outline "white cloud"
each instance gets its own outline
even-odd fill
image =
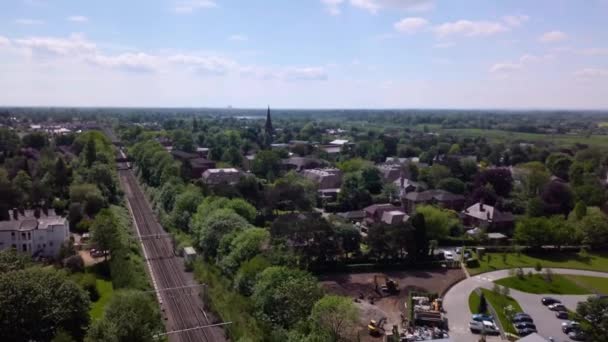
[[[373,14],[377,14],[380,10],[387,9],[406,10],[404,11],[416,12],[427,11],[433,9],[435,5],[433,0],[348,0],[348,3],[355,8],[367,11]],[[328,12],[333,15],[339,15],[341,12],[341,8],[344,3],[346,3],[346,0],[320,0],[325,6]]]
[[[27,38],[14,40],[15,44],[19,47],[27,49],[31,54],[45,54],[65,56],[77,56],[88,55],[96,52],[96,45],[85,38],[81,35],[73,34],[67,38],[45,37],[29,37]]]
[[[522,25],[530,19],[529,17],[530,16],[518,14],[520,15],[511,15],[505,16],[503,17],[503,21],[508,25],[512,27],[518,27]]]
[[[120,69],[129,71],[144,72],[151,72],[158,71],[160,67],[161,61],[159,57],[150,55],[143,53],[127,53],[114,56],[105,56],[100,54],[94,55],[88,58],[87,61],[93,64],[103,67]]]
[[[168,61],[173,64],[182,65],[199,74],[207,74],[220,75],[228,73],[228,72],[238,70],[238,63],[230,59],[216,56],[197,56],[193,55],[179,54],[179,55],[168,56]]]
[[[574,76],[580,79],[584,79],[601,78],[607,77],[608,79],[608,69],[596,68],[585,68],[580,70],[579,70],[574,73]]]
[[[394,28],[399,32],[409,34],[414,33],[426,27],[430,23],[426,19],[418,17],[409,17],[405,18],[394,24]]]
[[[9,39],[5,37],[1,36],[0,37],[0,47],[9,46],[11,43]]]
[[[234,34],[230,36],[229,37],[228,39],[232,41],[246,41],[248,40],[248,36],[240,34]]]
[[[249,78],[264,80],[298,81],[323,81],[328,79],[328,75],[324,67],[298,67],[278,68],[254,67],[242,67],[239,74],[244,77]]]
[[[488,36],[508,31],[510,29],[500,22],[484,21],[480,21],[460,20],[453,22],[448,22],[435,27],[434,30],[438,37],[442,38],[453,35],[461,35],[470,37],[477,36]]]
[[[73,16],[71,16],[67,18],[68,21],[80,23],[84,23],[89,21],[89,18],[85,16],[77,15]]]
[[[20,25],[40,25],[44,24],[44,21],[35,19],[23,18],[19,18],[21,19],[16,19],[15,22],[16,23]]]
[[[554,43],[563,41],[567,39],[569,37],[564,32],[558,31],[551,31],[545,33],[539,37],[539,40],[543,43]]]
[[[326,8],[328,12],[332,15],[339,15],[341,12],[341,5],[343,4],[344,0],[321,0],[321,2]]]
[[[174,7],[174,12],[181,14],[188,14],[197,11],[195,10],[217,8],[217,3],[212,0],[183,0],[177,2]]]
[[[604,56],[608,55],[608,48],[589,48],[582,50],[580,53],[584,55],[591,56]]]
[[[548,54],[540,56],[528,54],[524,54],[519,58],[517,62],[503,62],[497,63],[491,66],[490,71],[491,73],[495,73],[505,75],[522,69],[531,63],[535,63],[543,61],[547,61],[551,60],[555,58],[552,54]]]

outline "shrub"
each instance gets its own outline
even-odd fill
[[[523,269],[520,267],[519,267],[516,272],[516,276],[520,279],[524,279],[524,274],[525,276]]]
[[[89,296],[90,300],[93,302],[97,301],[99,298],[99,293],[96,286],[96,279],[95,275],[91,273],[88,273],[83,275],[79,282],[80,286],[86,291]]]
[[[542,269],[542,264],[539,262],[537,262],[535,266],[535,270],[538,272],[540,272]]]
[[[84,261],[80,255],[76,254],[69,257],[64,260],[64,267],[68,269],[71,273],[80,272],[84,271]]]

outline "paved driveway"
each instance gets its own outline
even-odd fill
[[[508,270],[500,270],[481,274],[468,278],[454,285],[444,296],[444,306],[452,340],[456,342],[466,342],[475,341],[476,337],[468,329],[468,324],[471,316],[468,304],[469,294],[479,287],[492,289],[494,280],[510,277]],[[565,306],[572,310],[576,309],[576,305],[580,300],[585,300],[587,296],[573,295],[541,295],[525,293],[511,289],[510,296],[517,300],[523,310],[532,316],[540,335],[546,337],[554,337],[558,341],[569,341],[561,331],[561,320],[557,319],[552,312],[540,303],[541,297],[550,296],[560,299]],[[554,274],[565,274],[584,275],[608,278],[608,273],[579,270],[552,268]],[[501,337],[490,337],[487,341],[498,341]],[[529,271],[536,272],[532,269],[524,268],[525,274]]]

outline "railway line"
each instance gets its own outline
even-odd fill
[[[140,239],[153,281],[154,288],[163,313],[167,333],[170,342],[197,342],[226,341],[223,331],[220,327],[215,326],[203,328],[213,323],[204,310],[203,303],[199,295],[199,289],[190,282],[185,272],[183,262],[174,253],[173,244],[162,227],[157,221],[151,208],[133,173],[129,168],[119,168],[119,178],[135,222],[138,237],[145,236],[150,238]]]

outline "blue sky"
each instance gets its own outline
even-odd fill
[[[460,0],[89,0],[7,0],[0,2],[0,105],[147,106],[262,107],[266,105],[288,108],[575,108],[608,109],[608,0]]]

